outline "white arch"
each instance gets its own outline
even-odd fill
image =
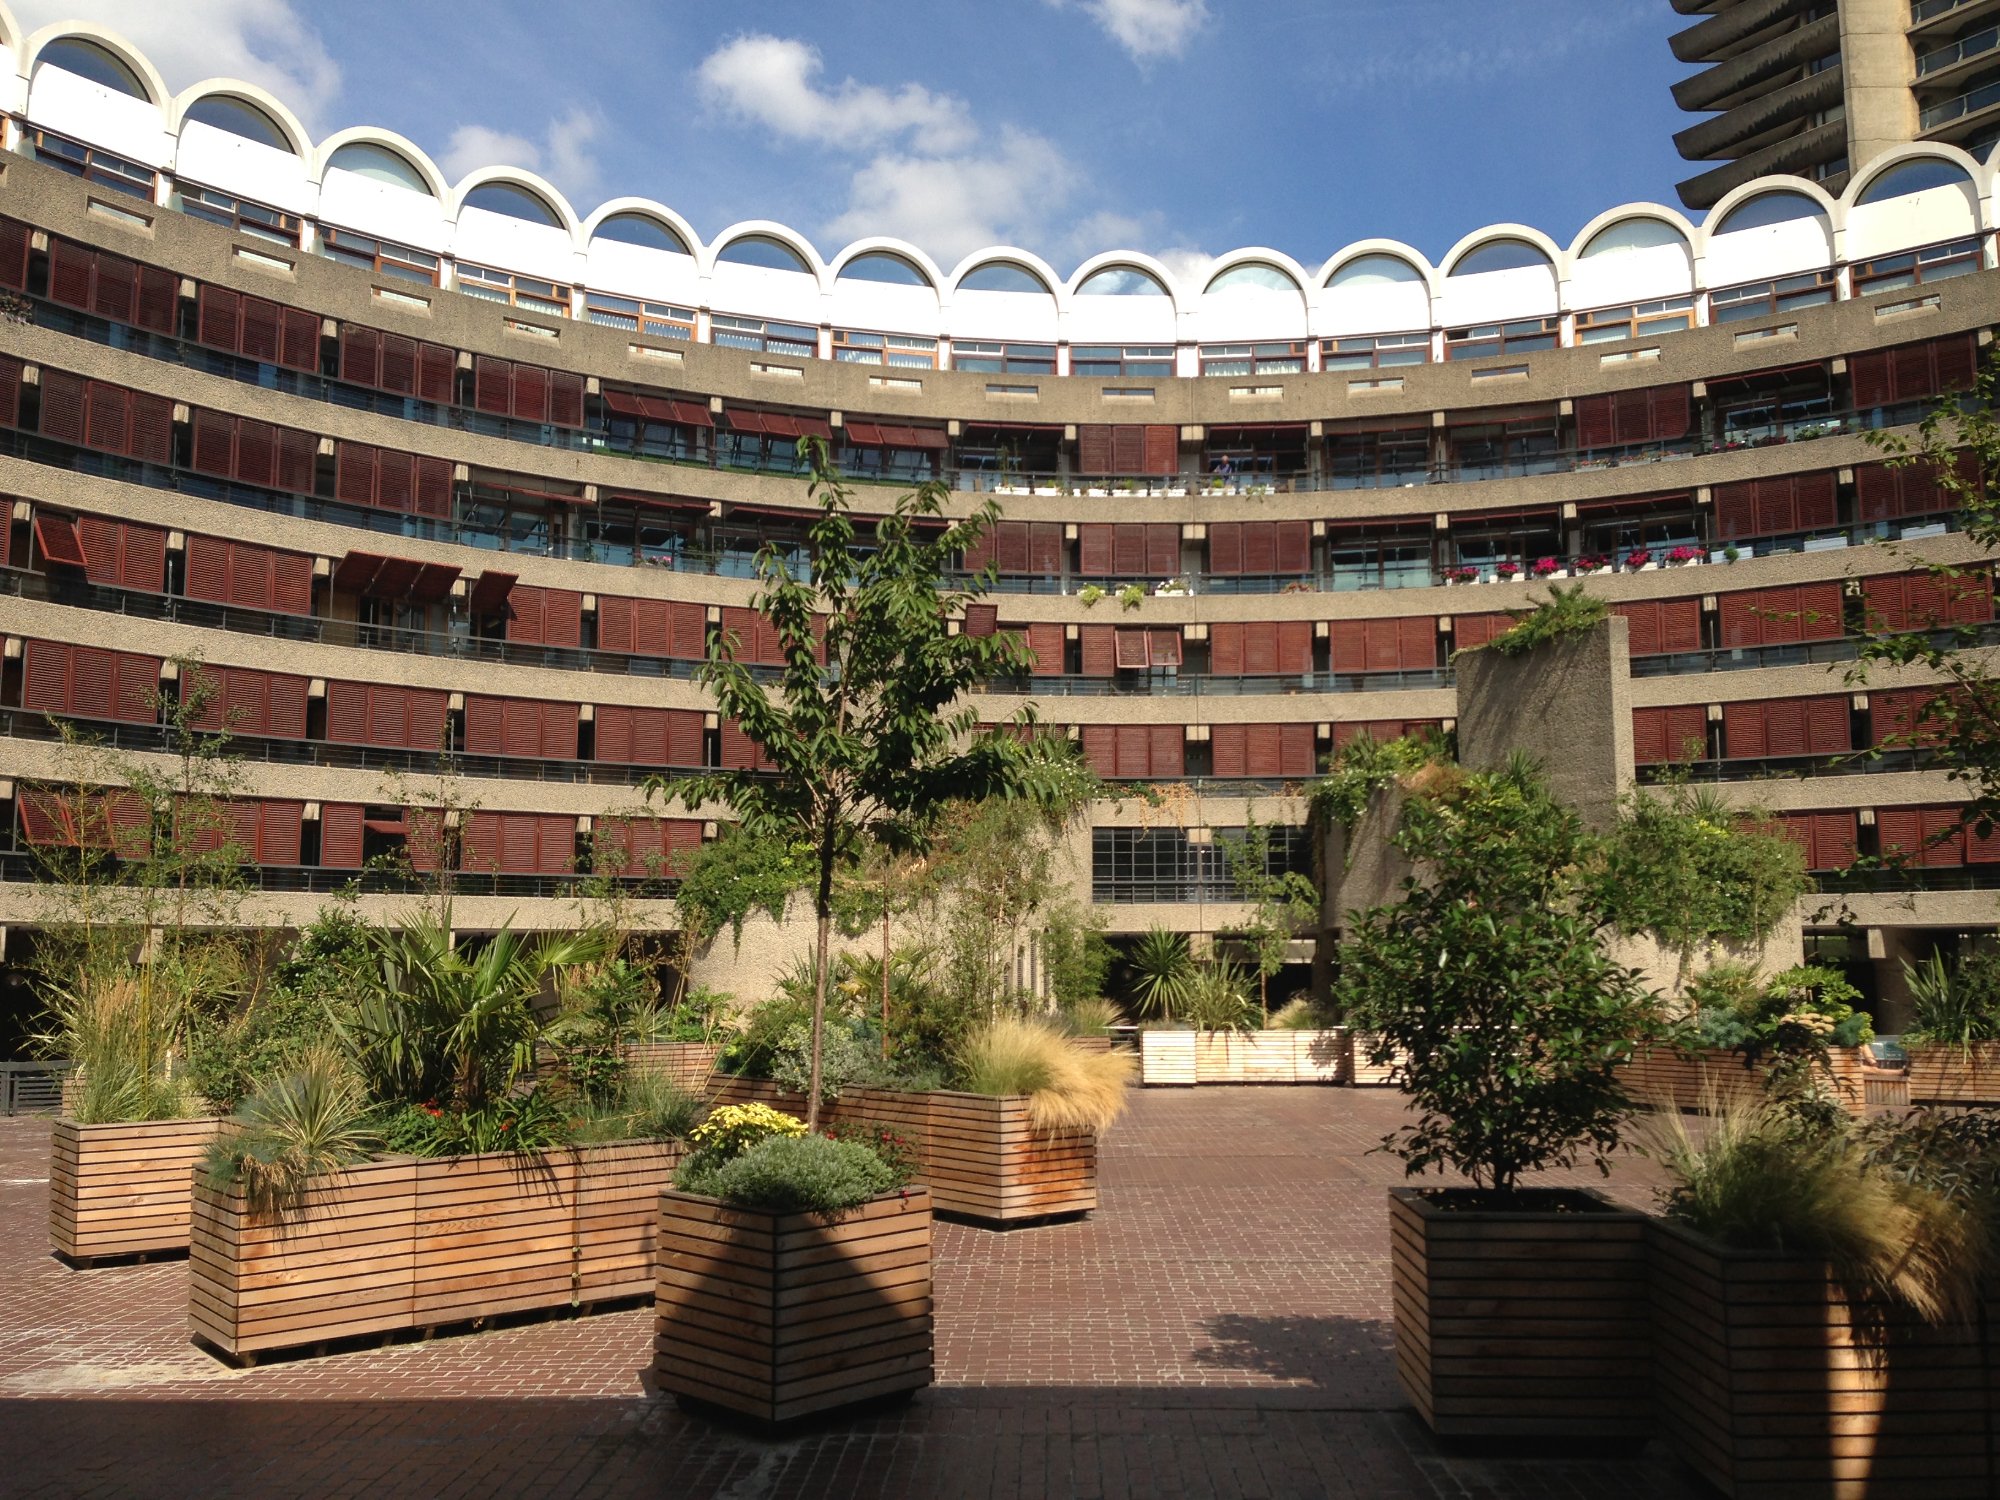
[[[1980,191],[1981,179],[1985,172],[1982,164],[1960,147],[1948,143],[1914,142],[1889,148],[1873,158],[1860,170],[1853,173],[1838,202],[1844,214],[1850,214],[1870,185],[1891,170],[1912,161],[1929,159],[1943,161],[1960,168],[1976,198],[1984,195]]]
[[[1124,268],[1142,272],[1159,285],[1177,316],[1182,309],[1183,299],[1177,277],[1157,258],[1140,252],[1126,251],[1105,251],[1089,257],[1079,265],[1066,284],[1073,310],[1082,285],[1101,271]]]
[[[164,112],[172,96],[162,77],[147,58],[116,32],[90,22],[78,20],[56,23],[40,28],[28,38],[23,55],[23,74],[31,80],[45,50],[51,43],[67,38],[78,38],[100,46],[131,68],[145,91],[149,101]]]
[[[324,184],[325,175],[332,158],[342,147],[352,144],[366,144],[383,148],[404,159],[426,183],[431,197],[437,200],[441,211],[451,196],[451,189],[442,172],[423,149],[402,135],[382,127],[354,126],[342,129],[322,140],[312,158],[310,175],[314,181]]]
[[[1692,296],[1696,278],[1695,230],[1685,217],[1659,204],[1636,202],[1622,205],[1591,218],[1577,234],[1563,257],[1567,267],[1565,308],[1587,309]],[[1628,253],[1592,256],[1588,252],[1592,241],[1620,225],[1638,222],[1658,224],[1672,234],[1668,243],[1631,249]]]
[[[1379,237],[1360,240],[1343,247],[1323,265],[1314,283],[1309,308],[1309,328],[1315,338],[1422,332],[1436,327],[1440,276],[1426,256],[1405,242]],[[1414,278],[1407,283],[1346,287],[1332,285],[1335,278],[1355,263],[1377,256],[1408,267]]]
[[[1832,266],[1839,238],[1844,226],[1844,212],[1822,187],[1805,179],[1791,176],[1773,176],[1754,180],[1723,196],[1705,218],[1699,243],[1698,282],[1703,289],[1725,287]],[[1812,217],[1724,233],[1720,226],[1744,203],[1775,194],[1793,194],[1810,200],[1818,211]]]
[[[566,197],[545,178],[524,168],[496,165],[477,169],[466,174],[455,187],[447,200],[451,217],[456,220],[461,217],[467,197],[479,187],[491,184],[502,184],[522,190],[541,201],[557,216],[557,226],[538,224],[536,228],[559,228],[570,240],[573,248],[581,248],[581,222]]]
[[[1724,194],[1709,211],[1702,224],[1703,242],[1713,238],[1730,215],[1743,203],[1751,199],[1778,193],[1788,193],[1806,197],[1818,204],[1830,228],[1837,227],[1840,220],[1840,205],[1821,185],[1804,178],[1787,175],[1773,175],[1754,179]]]
[[[672,232],[685,245],[690,256],[698,256],[702,245],[701,237],[683,216],[655,200],[636,196],[622,196],[603,203],[584,220],[581,227],[582,237],[586,247],[594,240],[601,225],[610,218],[629,215],[655,219]]]
[[[1312,282],[1311,276],[1300,263],[1285,253],[1265,247],[1247,247],[1228,252],[1211,262],[1206,269],[1203,284],[1197,288],[1188,288],[1192,297],[1206,298],[1216,279],[1244,265],[1264,265],[1281,272],[1291,280],[1296,291],[1303,301]]]
[[[1447,253],[1439,264],[1441,279],[1448,280],[1454,275],[1456,266],[1474,251],[1494,242],[1513,240],[1524,242],[1541,252],[1558,278],[1562,279],[1565,269],[1565,252],[1550,236],[1529,226],[1516,223],[1503,223],[1480,228],[1461,238]]]
[[[1333,276],[1353,261],[1369,256],[1379,255],[1405,262],[1417,273],[1429,296],[1436,296],[1441,273],[1424,254],[1405,242],[1387,238],[1373,237],[1349,243],[1326,261],[1315,279],[1315,285],[1326,288]]]
[[[1605,230],[1623,222],[1638,219],[1651,219],[1665,224],[1676,232],[1685,243],[1692,258],[1699,229],[1682,214],[1670,207],[1651,202],[1634,201],[1603,211],[1588,221],[1577,233],[1566,252],[1572,266],[1583,257],[1591,242]]]
[[[276,97],[255,84],[224,77],[216,77],[197,83],[173,98],[167,112],[168,128],[177,141],[191,108],[205,98],[219,96],[237,99],[265,114],[290,145],[293,153],[304,163],[312,158],[313,143],[302,122]]]
[[[869,236],[852,242],[838,253],[828,268],[830,282],[838,282],[842,270],[853,261],[869,255],[884,255],[910,263],[933,293],[941,293],[945,280],[943,273],[927,253],[906,241],[886,236]],[[906,286],[904,290],[915,290]]]
[[[826,286],[826,264],[811,241],[791,227],[774,221],[757,219],[737,222],[724,229],[697,257],[704,274],[712,276],[718,266],[733,264],[720,261],[721,253],[734,243],[746,239],[761,238],[775,241],[797,253],[821,290]],[[737,269],[768,269],[738,265]]]

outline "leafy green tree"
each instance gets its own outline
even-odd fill
[[[1404,1082],[1420,1118],[1385,1139],[1413,1175],[1452,1167],[1483,1188],[1509,1192],[1526,1172],[1587,1157],[1606,1171],[1628,1104],[1615,1070],[1663,1030],[1653,999],[1603,948],[1610,917],[1589,874],[1594,841],[1575,812],[1554,801],[1532,764],[1519,759],[1498,771],[1434,777],[1423,793],[1409,796],[1393,842],[1414,863],[1400,902],[1352,914],[1340,957],[1339,997],[1356,1029],[1376,1035],[1375,1061],[1405,1053]]]
[[[751,835],[803,847],[811,863],[816,936],[810,1122],[816,1123],[836,875],[858,862],[870,840],[895,849],[920,849],[928,842],[940,811],[957,802],[1033,792],[1033,760],[1020,737],[980,727],[969,695],[983,680],[1025,672],[1029,655],[1014,636],[953,633],[949,625],[984,588],[952,588],[947,580],[958,556],[978,542],[998,515],[992,501],[958,522],[944,519],[945,488],[934,481],[898,499],[865,541],[858,537],[849,497],[818,439],[801,439],[800,453],[811,469],[809,492],[818,512],[808,529],[810,559],[803,578],[796,577],[770,544],[758,553],[755,607],[775,627],[786,660],[769,686],[736,658],[738,642],[727,632],[717,638],[697,677],[762,754],[768,770],[719,770],[685,778],[651,777],[646,785],[693,806],[714,801],[730,809]]]
[[[1252,908],[1248,921],[1224,934],[1245,950],[1258,982],[1258,1001],[1266,1022],[1269,1018],[1268,983],[1285,965],[1293,939],[1313,924],[1319,913],[1320,902],[1316,884],[1300,872],[1274,872],[1270,870],[1271,827],[1258,821],[1251,813],[1242,836],[1218,840],[1238,896]]]

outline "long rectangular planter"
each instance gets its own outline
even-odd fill
[[[1321,1030],[1275,1030],[1244,1032],[1216,1032],[1152,1030],[1141,1031],[1141,1081],[1148,1086],[1181,1086],[1199,1084],[1333,1084],[1346,1082],[1353,1061],[1349,1037],[1344,1028]]]
[[[1931,1500],[1972,1500],[1997,1493],[1989,1411],[1993,1390],[1978,1334],[1971,1328],[1929,1329],[1892,1314],[1882,1347],[1872,1351],[1856,1343],[1854,1310],[1824,1264],[1781,1253],[1723,1249],[1673,1221],[1653,1220],[1648,1227],[1658,1397],[1663,1434],[1680,1455],[1725,1494],[1750,1500],[1808,1495],[1850,1500],[1909,1495]]]
[[[1702,1109],[1710,1102],[1724,1104],[1760,1096],[1766,1074],[1762,1066],[1746,1067],[1743,1056],[1732,1050],[1708,1049],[1685,1055],[1662,1048],[1636,1058],[1620,1070],[1620,1079],[1636,1105],[1687,1112]],[[1831,1048],[1831,1088],[1844,1107],[1855,1116],[1907,1106],[1915,1093],[1909,1076],[1901,1070],[1874,1067],[1865,1048]]]
[[[706,1092],[722,1049],[721,1044],[692,1042],[631,1043],[623,1049],[624,1062],[630,1071],[663,1077],[680,1088],[699,1094]]]
[[[662,1192],[658,1201],[655,1376],[658,1387],[688,1403],[710,1404],[772,1425],[921,1388],[933,1381],[931,1241],[932,1207],[927,1190],[918,1187],[872,1200],[842,1215],[774,1214],[675,1191]]]
[[[233,1357],[365,1334],[440,1327],[509,1313],[582,1306],[650,1293],[658,1193],[669,1184],[681,1151],[674,1144],[634,1142],[602,1146],[434,1159],[396,1158],[364,1164],[315,1181],[303,1211],[272,1221],[252,1214],[243,1196],[195,1184],[188,1317],[193,1337]]]
[[[1390,1190],[1396,1363],[1402,1388],[1434,1431],[1446,1437],[1503,1436],[1642,1438],[1652,1429],[1652,1364],[1647,1307],[1645,1216],[1591,1193],[1601,1211],[1451,1210],[1417,1188]]]
[[[1908,1083],[1911,1102],[1921,1104],[1980,1105],[2000,1104],[2000,1043],[1984,1042],[1963,1047],[1947,1045],[1909,1045]]]
[[[917,1093],[872,1089],[848,1090],[821,1111],[822,1122],[847,1124],[880,1123],[906,1136],[915,1150],[919,1180],[928,1186],[935,1210],[983,1222],[1004,1225],[1092,1211],[1098,1206],[1096,1135],[1089,1131],[1039,1132],[1029,1122],[1026,1096],[988,1096],[952,1091]],[[761,1102],[803,1118],[807,1101],[766,1081],[732,1078],[719,1082],[717,1104]]]
[[[215,1117],[166,1121],[83,1125],[59,1118],[52,1125],[49,1226],[52,1249],[74,1263],[84,1264],[102,1258],[185,1250],[189,1245],[191,1171],[221,1128]]]
[[[1397,1086],[1400,1081],[1396,1071],[1407,1059],[1407,1054],[1397,1050],[1388,1060],[1378,1063],[1373,1060],[1373,1038],[1367,1034],[1349,1033],[1350,1060],[1349,1081],[1356,1086],[1373,1087]]]

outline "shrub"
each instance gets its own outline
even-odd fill
[[[222,1192],[240,1187],[257,1216],[276,1216],[304,1205],[313,1176],[340,1170],[366,1158],[382,1141],[369,1118],[369,1106],[353,1074],[336,1054],[320,1048],[305,1055],[297,1071],[270,1081],[252,1095],[233,1118],[234,1127],[209,1145],[204,1162],[207,1183]]]
[[[1216,1032],[1253,1030],[1258,1015],[1251,999],[1249,978],[1241,966],[1226,958],[1198,967],[1178,1015],[1198,1030]]]
[[[1960,958],[1955,965],[1948,965],[1940,952],[1914,966],[1903,963],[1914,1019],[1906,1034],[1911,1041],[1960,1047],[2000,1039],[2000,955],[1974,954]]]
[[[899,1130],[874,1121],[854,1121],[836,1121],[827,1126],[823,1133],[830,1139],[837,1141],[851,1141],[865,1146],[876,1154],[894,1172],[898,1185],[915,1179],[919,1164],[917,1144]]]
[[[685,1141],[706,1116],[706,1101],[661,1075],[639,1071],[626,1074],[617,1097],[608,1107],[597,1108],[571,1123],[568,1140],[575,1144],[621,1140]]]
[[[186,1078],[170,1071],[175,1048],[185,1036],[186,1005],[172,986],[156,987],[143,969],[122,967],[84,968],[69,984],[44,986],[47,1029],[34,1039],[45,1055],[70,1058],[76,1064],[74,1092],[68,1106],[73,1119],[84,1124],[165,1120],[187,1115],[193,1106]]]
[[[1115,1003],[1100,997],[1088,997],[1070,1001],[1058,1010],[1056,1018],[1061,1027],[1069,1034],[1075,1036],[1103,1036],[1110,1027],[1120,1023],[1122,1015]]]
[[[1267,1027],[1273,1030],[1315,1030],[1328,1029],[1338,1025],[1338,1020],[1309,995],[1301,994],[1295,996],[1270,1016]]]
[[[691,1131],[688,1139],[695,1155],[707,1157],[713,1164],[732,1160],[759,1142],[775,1136],[796,1137],[806,1133],[806,1125],[795,1117],[761,1104],[753,1103],[745,1105],[725,1105],[711,1112],[707,1119]]]
[[[676,1186],[683,1191],[718,1198],[735,1205],[776,1213],[839,1213],[902,1185],[892,1167],[866,1145],[814,1135],[783,1135],[765,1137],[740,1155],[719,1162],[700,1152],[682,1165],[675,1178]]]
[[[1605,600],[1589,595],[1581,582],[1566,590],[1558,584],[1550,583],[1550,598],[1529,611],[1507,611],[1514,622],[1511,627],[1487,642],[1487,648],[1507,657],[1521,655],[1553,642],[1587,633],[1608,618],[1609,607]]]
[[[1323,828],[1335,825],[1352,831],[1376,791],[1443,760],[1448,753],[1442,736],[1428,731],[1382,742],[1364,734],[1343,747],[1330,764],[1327,774],[1313,785],[1308,795],[1314,822]]]
[[[1070,1045],[1062,1033],[1046,1023],[1007,1016],[991,1023],[970,1038],[960,1062],[960,1085],[969,1092],[994,1096],[1027,1095],[1030,1121],[1041,1131],[1076,1129],[1105,1130],[1122,1111],[1133,1066],[1130,1056],[1116,1053],[1087,1054]]]
[[[823,1029],[820,1074],[820,1102],[836,1101],[844,1090],[878,1083],[884,1072],[877,1047],[863,1040],[851,1026],[831,1017]],[[809,1021],[796,1023],[779,1038],[771,1053],[769,1078],[788,1092],[803,1094],[810,1088],[812,1031]]]
[[[810,993],[802,1000],[782,986],[777,993],[751,1008],[745,1017],[742,1032],[723,1049],[718,1065],[722,1071],[753,1078],[768,1078],[778,1048],[783,1038],[800,1025],[810,1026],[811,1010]]]
[[[1133,1000],[1134,1012],[1143,1019],[1172,1019],[1179,1016],[1196,981],[1197,971],[1186,935],[1156,924],[1140,936],[1127,959],[1134,975]]]
[[[493,1152],[526,1152],[566,1144],[573,1139],[570,1114],[559,1091],[543,1084],[521,1093],[487,1101],[471,1108],[446,1107],[432,1103],[403,1106],[390,1115],[384,1129],[385,1143],[392,1152],[429,1158]]]

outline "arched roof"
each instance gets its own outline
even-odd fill
[[[116,32],[86,21],[67,21],[40,28],[28,38],[23,57],[23,73],[31,78],[41,61],[42,54],[51,44],[68,39],[78,39],[99,47],[131,69],[149,101],[165,110],[171,96],[162,77],[148,59]]]
[[[1332,278],[1353,262],[1373,255],[1401,261],[1408,265],[1432,294],[1436,293],[1439,274],[1425,255],[1405,242],[1384,238],[1370,238],[1351,243],[1331,257],[1322,267],[1316,279],[1317,284],[1323,287],[1330,285]]]
[[[1476,230],[1464,237],[1453,246],[1440,263],[1441,276],[1447,279],[1460,273],[1458,269],[1462,262],[1480,250],[1502,242],[1515,241],[1525,243],[1540,253],[1554,271],[1559,268],[1564,258],[1564,251],[1544,232],[1522,224],[1503,223]]]
[[[1189,289],[1205,296],[1210,294],[1218,281],[1233,272],[1249,267],[1264,267],[1277,272],[1290,282],[1293,290],[1303,297],[1311,279],[1309,273],[1291,257],[1281,252],[1263,247],[1251,247],[1230,252],[1210,263],[1202,287]]]
[[[805,237],[788,226],[769,220],[749,220],[730,225],[720,233],[700,258],[703,273],[712,273],[716,265],[722,264],[721,255],[732,245],[745,240],[765,240],[774,242],[794,252],[803,263],[803,271],[825,286],[825,264],[814,245]]]
[[[933,260],[919,248],[905,241],[889,237],[874,236],[855,241],[840,252],[829,266],[829,280],[838,280],[852,263],[871,257],[880,257],[905,262],[917,275],[923,284],[935,293],[944,285],[944,276]]]
[[[168,129],[177,136],[193,107],[205,99],[219,96],[229,98],[251,107],[263,114],[290,144],[292,151],[304,161],[311,161],[313,154],[313,143],[303,124],[292,111],[267,90],[240,80],[218,77],[195,84],[173,98],[167,110]]]
[[[1726,231],[1723,227],[1731,215],[1746,203],[1755,199],[1780,194],[1790,194],[1806,197],[1815,203],[1831,229],[1837,222],[1838,204],[1820,185],[1807,179],[1790,176],[1774,176],[1755,179],[1725,194],[1710,210],[1703,224],[1704,236],[1711,238]]]
[[[1157,284],[1161,292],[1178,312],[1182,300],[1174,274],[1157,258],[1137,252],[1121,251],[1106,251],[1088,258],[1076,269],[1066,286],[1069,297],[1074,299],[1091,279],[1105,272],[1122,270],[1137,272]]]
[[[1064,282],[1048,262],[1031,252],[1010,245],[982,249],[966,256],[956,265],[947,280],[949,288],[956,293],[966,277],[983,268],[995,265],[1007,266],[1023,272],[1040,283],[1046,295],[1061,301]]]
[[[376,127],[357,126],[341,130],[321,141],[313,159],[311,176],[321,182],[334,155],[344,147],[357,144],[375,146],[403,159],[428,184],[429,194],[443,204],[451,199],[451,189],[440,170],[424,151],[406,138],[392,131]]]
[[[1913,163],[1933,161],[1948,165],[1963,174],[1966,186],[1979,198],[1985,195],[1985,172],[1980,162],[1961,148],[1947,144],[1918,142],[1891,148],[1872,159],[1862,170],[1853,173],[1839,201],[1843,209],[1850,209],[1860,203],[1870,189],[1886,176]]]
[[[454,219],[467,206],[466,199],[479,188],[496,185],[515,189],[542,203],[555,217],[556,225],[574,240],[581,236],[581,223],[565,196],[544,178],[523,168],[490,165],[470,172],[456,185],[447,201]]]
[[[22,34],[20,26],[9,5],[0,2],[0,46],[18,51],[18,47]]]
[[[1622,224],[1636,220],[1651,220],[1672,229],[1692,255],[1699,230],[1683,215],[1671,208],[1650,202],[1633,202],[1604,211],[1591,219],[1578,231],[1567,252],[1572,261],[1587,254],[1593,242],[1606,231]]]
[[[629,215],[657,221],[686,247],[686,253],[692,256],[698,255],[702,247],[702,241],[689,222],[679,214],[654,200],[632,196],[613,198],[601,205],[584,220],[581,231],[586,244],[596,236],[602,224],[610,219]]]

